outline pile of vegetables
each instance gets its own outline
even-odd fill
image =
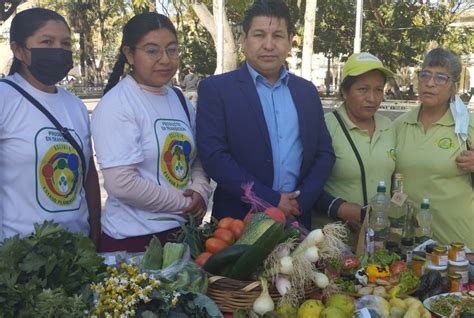
[[[306,288],[313,284],[322,289],[326,288],[329,284],[329,278],[317,269],[317,265],[319,261],[324,261],[330,258],[339,256],[344,247],[344,242],[347,235],[347,231],[344,225],[340,223],[332,223],[327,225],[322,229],[315,229],[308,234],[300,244],[297,240],[291,238],[282,243],[277,246],[266,260],[264,266],[266,275],[272,278],[275,283],[277,289],[282,296],[280,303],[295,306],[304,298]]]
[[[216,305],[206,294],[208,283],[207,274],[191,260],[189,247],[182,243],[167,242],[163,247],[157,237],[153,237],[146,249],[142,258],[125,258],[113,266],[108,267],[108,274],[100,283],[90,285],[95,293],[94,311],[99,317],[121,315],[128,317],[171,317],[183,315],[187,317],[223,317]]]
[[[360,260],[354,256],[345,256],[341,258],[334,258],[329,261],[328,273],[334,279],[331,288],[336,292],[346,292],[359,295],[375,295],[385,297],[396,297],[400,295],[405,295],[412,292],[418,287],[420,279],[410,270],[408,270],[405,262],[400,260],[400,256],[394,253],[389,253],[384,249],[380,249],[374,253],[373,257],[364,256]]]
[[[21,239],[18,235],[4,240],[0,247],[0,317],[83,317],[92,302],[92,294],[89,288],[89,283],[99,281],[105,274],[106,268],[101,257],[97,255],[94,245],[90,239],[82,234],[70,233],[52,221],[48,221],[40,225],[34,224],[35,233]]]

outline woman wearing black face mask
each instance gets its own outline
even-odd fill
[[[10,42],[14,57],[13,63],[8,76],[0,83],[0,241],[15,234],[26,235],[32,232],[34,223],[41,223],[46,220],[53,220],[71,231],[89,233],[92,239],[97,243],[100,232],[100,193],[97,174],[92,157],[92,153],[88,115],[84,104],[76,97],[55,84],[64,78],[73,66],[71,46],[70,30],[64,18],[52,10],[34,8],[23,11],[16,15],[12,22],[10,32]]]

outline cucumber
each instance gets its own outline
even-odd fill
[[[283,224],[279,222],[275,222],[272,226],[270,226],[246,252],[242,254],[228,273],[228,277],[240,280],[245,280],[249,279],[251,275],[263,262],[273,250],[284,235],[284,228]]]
[[[228,247],[224,249],[209,257],[209,258],[206,262],[203,267],[204,270],[212,274],[222,274],[225,268],[229,265],[237,261],[242,254],[247,251],[250,245],[245,244],[233,245]]]

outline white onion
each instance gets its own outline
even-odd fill
[[[290,256],[285,256],[280,259],[280,273],[289,275],[290,274],[293,272],[293,258]]]
[[[275,283],[276,288],[280,294],[282,296],[283,296],[289,291],[291,287],[291,283],[290,282],[285,276],[281,275],[277,275]]]
[[[319,259],[319,249],[315,246],[310,246],[312,247],[308,247],[304,253],[304,257],[310,262],[317,262]]]

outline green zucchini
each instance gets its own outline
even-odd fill
[[[228,273],[228,277],[240,280],[245,280],[249,279],[251,275],[263,262],[273,250],[284,235],[284,228],[283,224],[279,222],[276,222],[266,230],[258,239],[236,262]]]
[[[250,245],[244,244],[234,245],[228,247],[224,249],[209,257],[209,258],[206,262],[203,267],[204,270],[212,274],[222,274],[227,265],[231,264],[238,260],[241,255],[246,251],[247,251]]]

